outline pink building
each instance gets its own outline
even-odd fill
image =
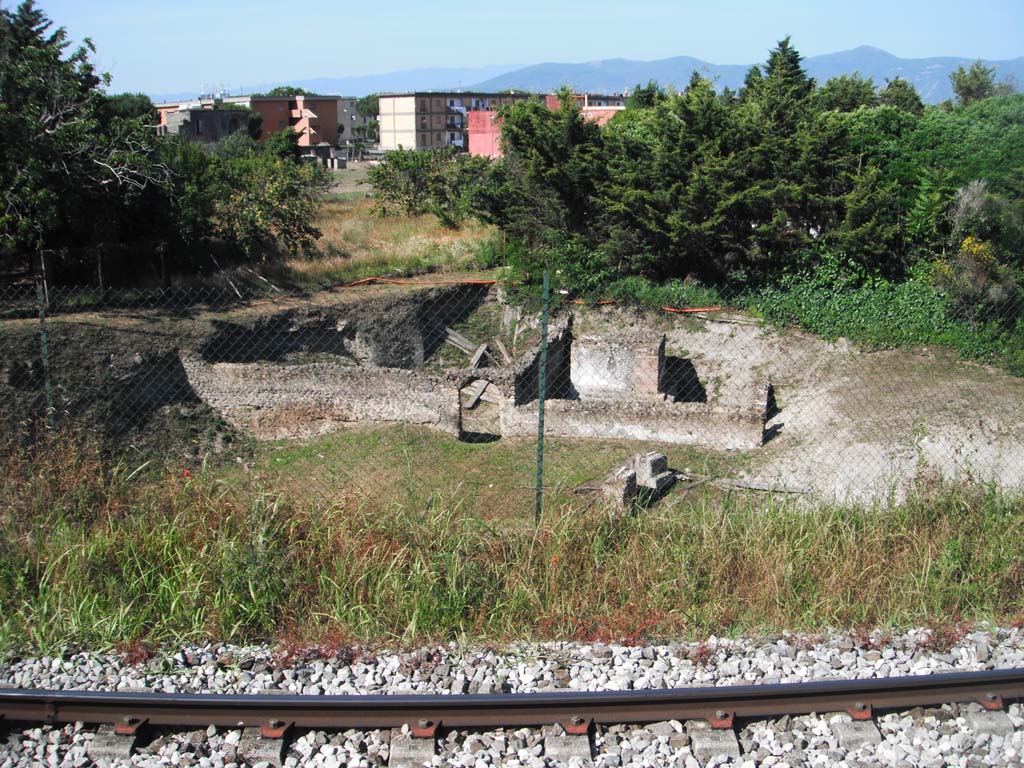
[[[501,156],[500,140],[501,122],[495,110],[469,110],[468,115],[468,152],[472,155],[496,158]],[[593,121],[602,126],[625,109],[625,97],[594,94],[574,94],[574,99],[585,119]],[[558,110],[560,98],[556,95],[550,94],[545,97],[545,105],[552,110]]]
[[[488,157],[493,159],[501,156],[500,141],[501,127],[498,119],[496,110],[476,110],[468,112],[468,150],[471,155]]]
[[[619,95],[585,94],[574,94],[573,99],[586,119],[594,121],[603,126],[617,114],[625,109],[626,97]],[[557,110],[560,104],[558,95],[550,94],[546,96],[546,103],[549,109]]]

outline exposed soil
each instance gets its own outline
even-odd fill
[[[794,489],[807,488],[829,499],[861,503],[903,497],[912,481],[933,478],[994,482],[1005,488],[1021,489],[1024,482],[1024,463],[1019,452],[1024,429],[1024,382],[996,369],[958,360],[954,354],[942,349],[863,351],[842,339],[834,344],[795,330],[778,331],[722,322],[703,322],[689,330],[679,329],[669,332],[669,348],[690,356],[705,379],[709,399],[741,399],[757,381],[772,381],[778,410],[766,424],[768,443],[739,464],[740,476],[755,482]]]

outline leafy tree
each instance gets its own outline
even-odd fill
[[[874,107],[878,101],[875,91],[874,84],[871,78],[864,79],[856,72],[850,75],[843,75],[829,79],[815,94],[816,106],[818,110],[843,112],[852,112],[861,107]]]
[[[262,148],[258,140],[254,139],[246,132],[238,131],[221,139],[210,146],[209,150],[219,161],[230,161],[259,154]]]
[[[97,75],[88,57],[94,50],[89,39],[72,51],[65,29],[56,28],[32,0],[25,0],[13,11],[0,8],[0,240],[9,247],[29,251],[39,247],[89,241],[112,233],[96,231],[101,222],[111,231],[126,217],[117,213],[132,205],[149,186],[167,183],[167,169],[154,157],[155,135],[144,119],[111,113],[102,89],[108,78]]]
[[[953,199],[954,189],[949,182],[948,174],[925,168],[921,174],[912,206],[908,213],[907,228],[909,236],[917,243],[930,250],[940,248],[945,235],[945,215]]]
[[[261,94],[252,94],[253,96],[280,97],[305,96],[317,96],[317,94],[296,86],[285,85],[276,87],[265,93]]]
[[[924,113],[924,105],[915,87],[905,79],[898,77],[888,80],[885,87],[881,89],[878,95],[878,100],[880,104],[892,107],[911,114],[920,115]]]
[[[381,162],[368,170],[368,179],[374,191],[375,208],[383,215],[399,213],[408,215],[426,212],[429,202],[432,166],[436,164],[435,153],[447,150],[425,151],[399,149],[385,153]]]
[[[268,153],[279,159],[297,162],[301,156],[301,148],[299,144],[299,135],[290,126],[270,134],[265,143],[265,148]]]
[[[665,93],[654,79],[648,81],[647,85],[643,86],[638,83],[627,98],[626,103],[627,108],[634,109],[638,109],[654,107],[665,98]]]
[[[141,119],[154,124],[159,117],[156,109],[149,97],[142,93],[123,93],[106,97],[106,111],[109,116],[132,119]]]
[[[958,102],[962,107],[997,95],[997,87],[995,79],[995,68],[985,66],[980,59],[972,63],[966,71],[962,65],[949,76]]]
[[[316,202],[324,184],[323,172],[319,164],[300,164],[266,151],[237,159],[217,167],[218,183],[225,193],[215,203],[215,214],[213,218],[213,234],[236,246],[250,259],[264,259],[273,254],[278,242],[290,253],[312,250],[321,233],[312,223],[316,210]]]
[[[355,109],[358,115],[376,120],[379,115],[379,94],[370,94],[357,100]]]

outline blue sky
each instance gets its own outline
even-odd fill
[[[762,2],[698,0],[653,0],[562,2],[555,0],[518,0],[488,3],[442,0],[431,2],[285,2],[274,0],[37,0],[38,5],[76,39],[89,35],[97,46],[96,63],[114,76],[112,91],[197,91],[202,84],[219,84],[235,90],[243,85],[303,78],[353,76],[426,66],[470,67],[501,64],[516,66],[551,61],[586,61],[605,58],[655,59],[684,54],[721,64],[761,62],[776,40],[789,33],[803,55],[826,53],[866,44],[911,58],[944,55],[1003,60],[1024,55],[1024,0],[767,0]]]

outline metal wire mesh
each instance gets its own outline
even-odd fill
[[[558,293],[550,300],[542,369],[542,300],[484,282],[459,283],[425,279],[400,282],[376,281],[310,294],[208,287],[137,291],[50,287],[41,295],[32,283],[0,287],[0,397],[6,448],[15,451],[45,431],[67,429],[91,435],[114,454],[140,461],[156,458],[172,471],[204,464],[226,483],[260,483],[283,493],[340,503],[405,505],[416,509],[440,499],[472,508],[485,516],[529,519],[535,503],[538,427],[543,392],[544,438],[542,478],[545,503],[627,503],[632,498],[682,497],[696,486],[846,503],[887,504],[898,501],[923,481],[987,483],[1018,491],[1024,481],[1020,444],[1024,429],[1024,381],[997,367],[964,360],[946,348],[873,349],[774,326],[729,306],[693,309],[574,303]]]

